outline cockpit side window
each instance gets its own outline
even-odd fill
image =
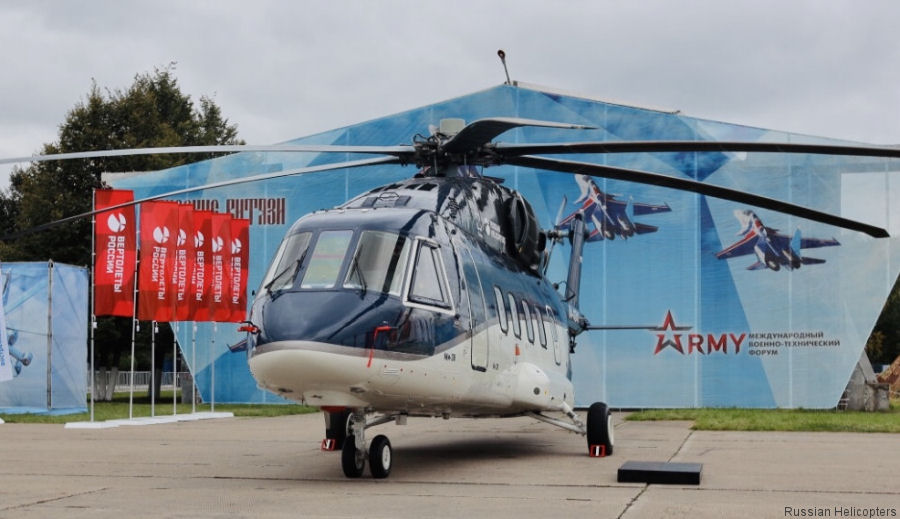
[[[274,257],[261,285],[264,289],[272,292],[291,287],[306,255],[311,236],[311,232],[302,232],[285,237]]]
[[[446,278],[440,258],[438,249],[435,245],[422,241],[420,245],[413,270],[408,299],[413,302],[446,308],[450,308],[451,306],[447,291]]]
[[[343,230],[339,231],[324,231],[319,234],[301,282],[301,289],[314,289],[333,288],[337,281],[337,277],[341,267],[348,247],[353,234],[353,230]]]
[[[364,231],[361,235],[344,283],[344,287],[375,291],[399,296],[401,291],[412,242],[407,237],[391,233],[376,231]]]

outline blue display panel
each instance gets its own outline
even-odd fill
[[[662,188],[594,178],[593,185],[571,175],[504,166],[486,171],[524,193],[545,228],[551,227],[565,198],[564,216],[591,202],[586,189],[602,200],[613,221],[630,221],[637,232],[629,237],[602,223],[604,211],[594,207],[595,216],[586,222],[593,238],[586,244],[581,302],[583,312],[594,325],[641,325],[658,329],[595,331],[582,334],[573,361],[577,403],[583,406],[602,399],[615,407],[673,407],[718,406],[828,408],[837,402],[898,273],[898,238],[880,239],[741,204]],[[504,85],[462,97],[290,142],[294,143],[393,145],[407,143],[443,118],[460,117],[470,121],[486,117],[508,116],[591,125],[595,130],[518,129],[499,136],[501,142],[535,142],[613,140],[728,140],[832,143],[836,141],[698,119],[680,115]],[[883,226],[893,235],[900,232],[900,210],[891,203],[891,194],[900,188],[898,160],[761,153],[657,153],[560,157],[657,172],[740,189]],[[332,207],[372,188],[413,175],[414,167],[379,166],[356,170],[341,170],[199,192],[180,198],[203,207],[251,219],[250,291],[257,287],[285,231],[297,219],[312,211]],[[257,389],[247,367],[245,354],[228,349],[243,338],[234,325],[199,323],[193,358],[190,325],[179,326],[179,341],[206,400],[211,400],[214,365],[216,402],[282,402],[280,398]],[[266,154],[244,153],[118,181],[115,187],[133,189],[138,197],[244,176],[364,157],[345,154]],[[550,266],[549,279],[563,282],[568,261],[568,247],[557,247]]]
[[[5,334],[11,355],[12,379],[0,382],[0,411],[7,413],[74,413],[86,411],[88,323],[88,269],[61,264],[11,262],[0,265],[0,279],[6,328],[0,332]]]

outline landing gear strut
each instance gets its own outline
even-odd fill
[[[348,433],[341,451],[341,461],[343,472],[347,478],[358,478],[363,474],[367,458],[370,465],[370,472],[374,478],[385,478],[389,476],[392,465],[392,447],[387,437],[383,435],[376,436],[372,441],[367,453],[365,437],[365,428],[395,420],[395,417],[387,416],[376,419],[367,425],[364,411],[353,411],[349,418]]]

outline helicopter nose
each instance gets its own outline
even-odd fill
[[[311,341],[357,347],[366,347],[366,341],[376,327],[396,322],[400,306],[399,301],[381,294],[362,295],[355,291],[302,291],[283,293],[270,298],[261,307],[260,337],[257,344],[281,341]]]

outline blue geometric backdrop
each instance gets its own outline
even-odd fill
[[[659,228],[656,232],[586,244],[581,309],[593,325],[653,325],[664,330],[596,331],[582,334],[573,361],[577,405],[603,400],[615,407],[668,407],[723,406],[829,408],[837,403],[900,268],[899,239],[881,239],[719,199],[626,182],[596,180],[599,189],[629,203],[633,215],[635,203],[667,204],[672,211],[633,216],[634,221]],[[718,122],[559,94],[520,86],[502,85],[465,96],[300,139],[290,143],[393,145],[407,143],[443,118],[460,117],[470,121],[486,117],[508,116],[591,125],[595,130],[516,129],[497,138],[501,143],[604,140],[728,140],[833,143],[837,141]],[[900,208],[890,202],[900,185],[898,160],[755,153],[658,153],[565,157],[695,179],[785,200],[885,227],[892,235],[900,233]],[[201,200],[207,207],[251,218],[250,290],[256,289],[278,244],[293,221],[314,210],[330,208],[376,186],[411,176],[415,168],[380,167],[335,171],[192,193],[180,200]],[[243,353],[231,353],[227,347],[243,338],[234,325],[199,323],[194,358],[189,325],[181,325],[178,337],[206,401],[212,397],[212,370],[216,370],[215,399],[219,402],[282,402],[279,398],[256,388]],[[342,154],[242,153],[115,182],[118,188],[134,189],[137,197],[260,173],[364,157]],[[764,225],[790,242],[798,228],[803,239],[837,240],[838,244],[802,251],[804,255],[825,261],[793,270],[747,269],[757,261],[755,254],[719,260],[715,254],[738,241],[745,211],[752,211]],[[564,197],[568,200],[567,214],[582,191],[571,175],[504,166],[487,171],[523,193],[535,209],[543,227],[551,227]],[[550,279],[565,280],[568,247],[558,247],[552,258]]]

